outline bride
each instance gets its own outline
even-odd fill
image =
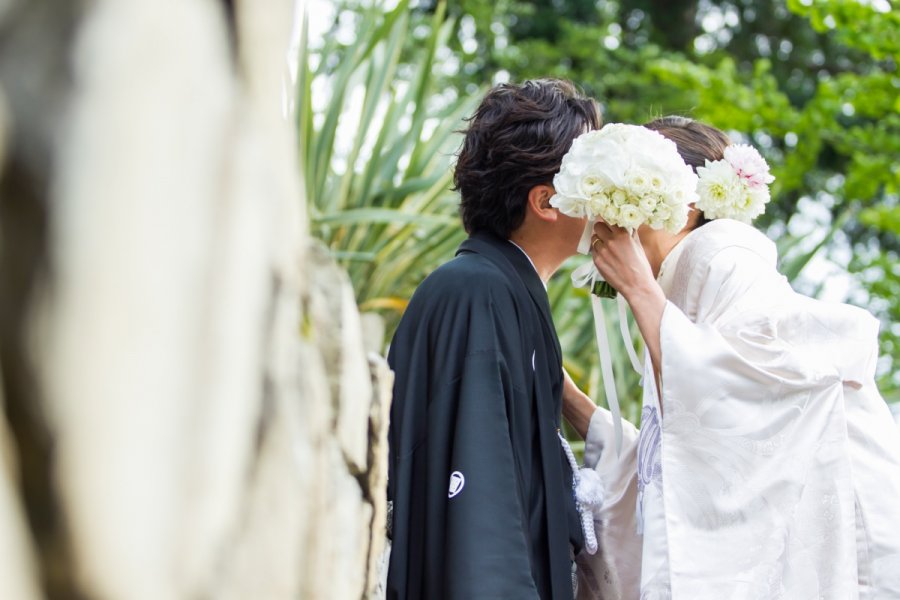
[[[598,407],[566,379],[565,416],[586,440],[584,465],[598,475],[604,490],[603,502],[592,509],[599,546],[597,554],[579,558],[579,599],[803,599],[900,598],[900,440],[888,408],[874,384],[878,322],[861,308],[812,300],[795,292],[776,270],[776,248],[763,234],[736,219],[716,219],[715,201],[727,200],[727,188],[709,180],[722,165],[730,141],[721,131],[690,119],[668,116],[645,125],[675,142],[685,162],[700,172],[699,199],[686,227],[677,234],[641,227],[635,236],[599,221],[594,228],[592,259],[602,275],[629,303],[647,346],[641,431],[626,425],[621,452],[614,449],[614,423],[608,410]]]

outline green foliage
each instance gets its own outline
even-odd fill
[[[436,149],[456,144],[450,132],[494,79],[560,76],[575,81],[603,104],[606,121],[643,122],[662,114],[686,114],[719,126],[735,138],[755,144],[769,160],[776,178],[772,204],[757,224],[777,241],[784,271],[802,290],[814,293],[822,287],[806,279],[804,268],[825,255],[847,269],[852,279],[850,298],[882,318],[881,390],[889,400],[900,400],[900,12],[855,0],[461,0],[447,4],[422,0],[409,10],[405,3],[379,19],[370,14],[358,40],[346,49],[331,40],[319,54],[342,60],[322,60],[316,76],[330,78],[345,89],[368,72],[378,95],[391,98],[387,119],[371,118],[367,126],[354,129],[360,147],[379,133],[369,165],[349,174],[334,167],[333,131],[346,111],[345,91],[336,92],[315,129],[313,115],[301,118],[305,161],[321,150],[326,155],[306,169],[315,175],[309,196],[317,199],[311,216],[317,231],[345,259],[362,303],[400,307],[414,285],[438,263],[450,257],[462,232],[455,225],[456,200],[445,192],[449,177],[447,154],[428,164]],[[578,383],[601,400],[601,387],[589,304],[583,292],[571,288],[567,267],[548,286],[567,365]],[[631,370],[623,348],[613,348],[619,396],[626,400],[625,413],[635,419],[639,408],[638,377]],[[398,115],[419,115],[408,132],[397,132]],[[434,116],[435,136],[443,141],[425,141],[421,125]],[[415,169],[398,169],[399,156],[416,156]],[[814,240],[803,234],[814,221],[820,233]],[[439,61],[435,49],[445,45],[452,51]],[[356,13],[364,0],[344,0]],[[367,179],[365,173],[387,169],[384,175]],[[609,303],[611,325],[615,327],[614,303]]]
[[[774,167],[773,203],[758,225],[770,232],[782,252],[782,271],[809,293],[821,289],[804,280],[804,268],[818,256],[832,255],[848,268],[855,282],[850,299],[874,311],[882,319],[880,385],[888,400],[900,400],[900,344],[897,337],[897,269],[891,267],[900,248],[895,230],[884,225],[884,213],[865,209],[897,205],[900,170],[900,77],[897,73],[900,14],[895,10],[886,13],[854,0],[731,2],[665,2],[623,0],[601,3],[592,21],[559,20],[556,37],[521,37],[494,54],[493,62],[517,79],[547,74],[574,79],[602,101],[608,121],[641,122],[661,114],[687,114],[711,123],[759,147]],[[803,202],[824,207],[833,215],[818,240],[790,234],[807,218],[799,209]],[[592,365],[580,362],[584,344],[591,341],[581,336],[565,347],[576,372],[590,372]],[[572,304],[561,296],[557,318],[568,326],[588,330],[590,321],[562,315]],[[675,22],[682,24],[690,40],[658,32]],[[626,397],[638,397],[637,376],[626,375]],[[583,387],[595,388],[589,378],[576,378]],[[848,251],[855,257],[849,263],[839,257]],[[717,27],[708,27],[708,19],[721,21]],[[597,362],[589,352],[585,360]],[[494,19],[504,24],[503,14]]]
[[[820,32],[833,31],[840,42],[848,46],[862,50],[877,59],[896,58],[900,53],[900,14],[893,10],[878,10],[871,4],[867,4],[854,0],[788,0],[787,4],[791,11],[808,19],[815,30]]]
[[[420,40],[415,64],[403,64],[400,58],[411,31],[409,1],[405,0],[387,14],[373,8],[359,13],[353,42],[343,47],[331,35],[323,47],[314,51],[302,43],[299,64],[296,116],[312,234],[324,241],[349,272],[362,309],[382,311],[392,328],[416,286],[427,273],[451,256],[463,235],[455,216],[457,199],[449,190],[451,183],[450,161],[459,141],[457,133],[463,117],[472,111],[477,96],[439,95],[433,74],[438,50],[446,45],[455,23],[445,19],[442,4],[429,21],[427,38]],[[315,97],[313,89],[327,89],[328,98]]]
[[[880,335],[882,355],[882,362],[887,364],[886,373],[880,380],[880,388],[889,400],[896,400],[900,394],[900,373],[896,368],[898,362],[895,357],[900,356],[900,304],[897,300],[900,296],[900,253],[895,250],[861,253],[851,262],[851,268],[862,276],[871,299],[882,304],[882,313],[887,315],[888,327],[883,327]],[[860,221],[865,224],[895,238],[900,237],[900,206],[895,201],[893,204],[874,207],[863,210],[860,215]]]

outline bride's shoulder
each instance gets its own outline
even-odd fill
[[[709,262],[726,250],[746,251],[759,257],[766,263],[774,266],[777,261],[777,251],[774,243],[760,231],[752,226],[732,219],[715,219],[693,230],[685,239],[685,255],[690,258],[690,262]]]
[[[700,305],[706,303],[702,298],[706,294],[714,294],[727,290],[731,293],[745,293],[761,280],[774,284],[782,279],[777,270],[777,254],[774,243],[763,234],[751,226],[734,220],[718,219],[709,222],[692,231],[681,243],[672,279],[671,288],[666,295],[690,316],[696,313]]]

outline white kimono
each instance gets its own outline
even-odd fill
[[[752,227],[733,221],[715,220],[691,232],[665,259],[659,278],[668,300],[661,322],[661,403],[649,358],[646,362],[641,431],[626,425],[622,453],[616,456],[610,412],[598,408],[590,422],[584,462],[599,474],[608,492],[602,507],[594,512],[600,549],[596,555],[579,557],[579,599],[645,599],[708,600],[739,599],[900,599],[900,436],[874,382],[878,321],[858,307],[820,302],[795,293],[776,269],[776,252],[773,243]]]

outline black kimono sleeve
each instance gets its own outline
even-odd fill
[[[396,375],[391,431],[391,463],[389,491],[394,504],[393,545],[388,581],[388,598],[527,599],[539,597],[531,565],[536,540],[530,540],[521,458],[515,441],[531,437],[522,424],[531,422],[531,400],[524,365],[531,370],[531,356],[525,356],[515,315],[517,311],[506,289],[488,283],[465,290],[443,288],[437,281],[425,287],[411,305],[392,344],[390,361]]]
[[[507,404],[522,399],[513,386],[504,360],[495,353],[475,352],[466,357],[465,366],[459,385],[459,410],[455,424],[450,470],[464,477],[464,484],[447,503],[446,535],[447,559],[447,594],[453,598],[526,598],[537,597],[529,560],[531,551],[523,508],[523,500],[511,438],[511,426],[506,409]],[[454,476],[454,485],[462,479]]]

